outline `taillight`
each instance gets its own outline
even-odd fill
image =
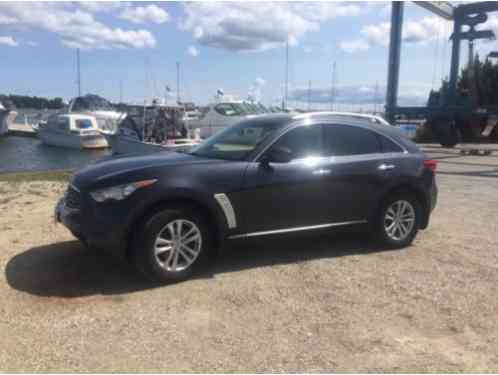
[[[429,169],[434,172],[436,171],[437,165],[437,161],[432,159],[426,159],[428,160],[424,160],[424,167]]]

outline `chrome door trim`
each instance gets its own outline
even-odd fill
[[[224,213],[227,223],[229,229],[233,229],[237,227],[237,225],[236,216],[232,205],[230,200],[225,193],[219,193],[214,195],[214,197],[220,206]]]
[[[367,223],[367,220],[354,220],[356,221],[351,221],[331,223],[322,224],[318,225],[308,226],[289,228],[274,230],[254,232],[242,234],[234,235],[228,237],[229,239],[244,238],[251,237],[268,235],[284,233],[311,230],[320,229],[339,226],[343,226],[357,224],[362,224]]]

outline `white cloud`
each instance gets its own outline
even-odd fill
[[[187,50],[187,52],[190,56],[195,57],[196,57],[200,54],[199,53],[198,49],[194,46],[189,46]]]
[[[481,56],[487,56],[489,53],[497,50],[496,45],[496,40],[490,40],[482,39],[475,42],[476,49],[475,47],[476,51]],[[498,37],[498,17],[495,15],[489,15],[488,20],[484,23],[475,27],[478,30],[492,30],[495,34],[496,37]]]
[[[259,77],[257,77],[255,81],[255,85],[259,87],[265,86],[266,82],[263,78]]]
[[[318,30],[321,22],[340,16],[357,15],[360,8],[357,4],[327,3],[314,2],[308,3],[260,2],[255,3],[249,2],[193,2],[184,4],[185,15],[180,22],[180,29],[192,32],[198,43],[212,47],[235,51],[262,51],[282,46],[288,41],[292,45],[298,44],[299,39],[308,32]]]
[[[169,14],[163,9],[155,5],[150,5],[143,7],[128,7],[123,10],[119,16],[119,18],[124,19],[136,24],[152,22],[152,23],[161,24],[169,21]]]
[[[340,16],[356,16],[360,14],[361,9],[358,4],[351,4],[336,2],[322,2],[311,1],[307,2],[304,2],[292,4],[292,6],[298,14],[309,20],[318,21],[325,21]]]
[[[15,47],[19,45],[18,42],[15,41],[12,36],[0,36],[0,45],[5,45],[13,47]]]
[[[448,22],[436,16],[431,16],[416,20],[409,20],[404,22],[402,38],[405,43],[423,43],[443,39],[447,40],[449,38],[451,29]],[[340,48],[348,52],[354,52],[368,49],[372,46],[388,46],[390,33],[390,21],[377,24],[367,25],[361,29],[362,38],[349,41],[344,41],[340,43]]]
[[[72,48],[76,47],[85,49],[102,48],[140,48],[153,47],[157,44],[154,37],[148,30],[124,30],[120,28],[112,28],[96,20],[92,14],[77,8],[70,8],[67,3],[45,3],[31,2],[28,7],[25,3],[0,2],[0,25],[2,20],[8,19],[9,23],[3,23],[9,27],[20,27],[30,30],[40,30],[54,33],[60,36],[63,44]]]
[[[389,42],[390,24],[389,22],[380,23],[375,25],[367,25],[362,28],[361,33],[366,39],[370,44],[377,45],[387,46]]]
[[[0,13],[0,25],[6,25],[13,24],[17,22],[17,19],[13,17],[8,16],[4,14]]]
[[[265,86],[266,82],[262,77],[257,77],[251,86],[250,86],[248,94],[248,99],[251,100],[259,102],[261,99],[263,86]]]
[[[339,43],[339,48],[349,53],[353,53],[359,51],[365,51],[369,49],[370,47],[367,41],[366,41],[362,39],[354,39],[356,40],[347,41],[343,41]]]
[[[26,43],[28,46],[35,47],[39,45],[37,42],[31,41],[27,41]]]
[[[120,1],[98,1],[100,2],[92,1],[83,1],[75,3],[83,9],[93,13],[106,12],[110,12],[120,8],[127,5],[127,3]]]

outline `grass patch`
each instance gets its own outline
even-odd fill
[[[0,173],[0,182],[19,182],[42,181],[57,181],[64,182],[68,181],[72,174],[72,170],[57,170],[53,171],[47,171],[25,172]]]

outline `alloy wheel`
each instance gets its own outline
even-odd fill
[[[397,200],[389,206],[385,213],[384,220],[384,229],[389,238],[396,241],[403,241],[409,236],[412,231],[415,224],[415,209],[411,203],[405,200]]]
[[[163,227],[157,236],[154,245],[154,252],[157,263],[163,268],[171,272],[179,272],[184,270],[191,266],[200,254],[202,245],[202,235],[200,230],[195,223],[188,220],[178,219],[168,223],[167,225]]]

